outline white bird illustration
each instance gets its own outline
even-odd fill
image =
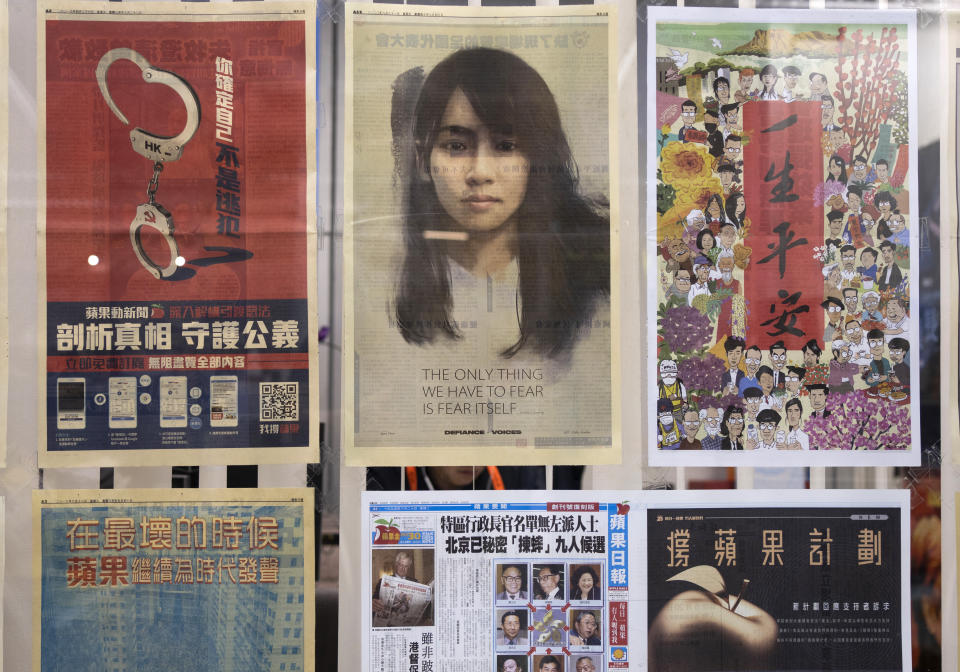
[[[679,69],[683,68],[687,62],[689,58],[689,53],[682,53],[675,49],[671,48],[671,58],[677,67]]]
[[[718,49],[722,47],[720,40],[714,37],[711,40],[713,46]]]

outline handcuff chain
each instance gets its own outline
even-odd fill
[[[154,205],[156,204],[155,195],[158,189],[158,185],[160,173],[163,171],[163,163],[158,161],[154,165],[154,170],[153,175],[149,183],[147,191],[148,200],[149,204]]]

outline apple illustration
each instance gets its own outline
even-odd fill
[[[400,529],[394,526],[392,517],[389,521],[382,519],[378,519],[373,522],[376,524],[377,535],[374,540],[373,544],[386,544],[398,542],[400,535]]]
[[[630,509],[630,505],[626,502],[617,503],[617,515],[627,515]]]
[[[649,669],[659,672],[727,671],[770,670],[778,632],[778,627],[774,619],[763,609],[742,598],[750,580],[744,580],[738,595],[730,595],[719,572],[713,566],[705,565],[688,569],[667,580],[685,580],[699,586],[701,590],[687,590],[670,599],[654,619],[649,629]]]
[[[158,319],[164,317],[164,310],[160,304],[151,304],[151,312],[150,317],[153,319]]]

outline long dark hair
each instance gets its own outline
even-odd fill
[[[579,194],[578,172],[561,125],[558,107],[546,83],[534,69],[512,53],[488,48],[474,48],[457,51],[438,64],[425,79],[414,113],[415,165],[410,165],[404,205],[404,232],[405,254],[396,300],[397,326],[408,343],[422,345],[434,342],[438,336],[460,339],[460,332],[450,319],[453,306],[449,266],[444,241],[425,238],[424,231],[449,229],[456,226],[438,200],[430,175],[430,157],[448,101],[456,90],[461,90],[481,121],[490,128],[510,128],[530,166],[525,197],[515,216],[518,223],[516,250],[519,272],[517,309],[520,337],[500,355],[510,357],[527,347],[546,357],[556,356],[570,349],[578,334],[578,323],[591,319],[597,298],[610,292],[609,214],[606,209]]]
[[[706,217],[712,219],[712,215],[709,214],[709,210],[711,205],[716,202],[720,212],[719,216],[721,221],[723,220],[724,212],[724,203],[721,195],[717,193],[710,194],[710,196],[704,209],[704,213]]]
[[[746,217],[746,201],[744,195],[740,192],[735,192],[728,197],[725,204],[725,213],[728,221],[734,224],[738,229],[742,228],[744,220]],[[736,213],[738,202],[742,197],[744,200],[745,208],[743,213],[738,217]]]
[[[744,410],[742,407],[734,405],[729,405],[725,411],[721,423],[721,434],[726,437],[729,437],[729,432],[727,425],[732,415],[739,414],[742,418],[745,414]],[[742,430],[741,435],[742,437]]]
[[[827,176],[825,182],[834,181],[838,181],[845,184],[848,180],[846,169],[846,164],[843,158],[836,153],[829,158],[828,165]],[[829,170],[829,164],[836,162],[840,167],[840,174],[839,178],[835,178]]]
[[[778,75],[778,70],[773,64],[767,64],[761,69],[760,77],[762,84],[761,96],[775,92],[773,91],[777,81],[775,78],[773,85],[772,84],[768,90],[767,84],[762,82],[764,76],[768,74],[773,74],[776,78]]]

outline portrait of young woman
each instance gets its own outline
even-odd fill
[[[421,90],[414,116],[415,166],[404,206],[404,263],[396,300],[397,327],[408,343],[420,345],[466,338],[454,317],[461,308],[454,303],[459,284],[471,285],[490,277],[507,294],[514,287],[515,325],[504,325],[502,347],[496,347],[505,361],[525,348],[547,359],[565,355],[584,332],[577,325],[589,322],[610,291],[609,216],[601,204],[589,200],[579,192],[576,170],[554,98],[542,77],[518,56],[496,49],[479,48],[457,51],[432,69]]]
[[[462,462],[464,449],[504,447],[501,459],[522,460],[524,446],[564,452],[564,445],[611,448],[615,432],[612,417],[614,349],[611,280],[614,275],[615,204],[611,204],[611,124],[607,26],[601,21],[587,27],[579,47],[570,42],[571,26],[562,22],[547,28],[552,49],[510,46],[508,27],[496,24],[463,36],[463,48],[392,52],[356,37],[365,31],[354,21],[355,50],[364,50],[366,70],[377,64],[378,90],[366,78],[354,77],[353,176],[351,185],[348,257],[352,263],[353,402],[360,413],[354,438],[368,445],[451,447]],[[389,105],[363,104],[367,100],[389,100]]]

